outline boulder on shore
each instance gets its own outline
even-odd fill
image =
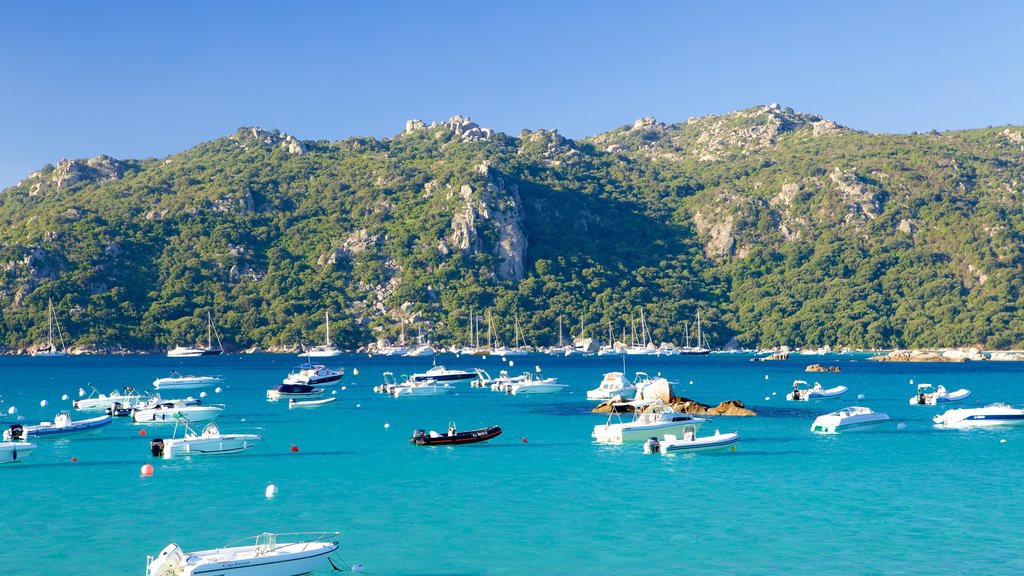
[[[788,360],[789,356],[789,351],[783,351],[781,352],[774,353],[769,356],[763,357],[759,357],[751,358],[751,361],[769,361],[784,360]]]
[[[813,364],[806,367],[805,372],[830,372],[834,373],[841,372],[841,368],[838,366],[833,366],[825,367],[819,364]]]
[[[949,350],[941,353],[933,351],[917,350],[896,350],[884,355],[874,356],[867,359],[871,361],[892,362],[951,362],[978,361],[988,359],[979,350],[972,348],[964,350]]]
[[[669,406],[675,411],[692,415],[725,416],[756,416],[755,412],[749,409],[739,400],[727,400],[714,407],[686,398],[677,397]],[[621,404],[622,399],[613,399],[601,403],[591,411],[598,413],[631,413],[637,411],[634,406],[627,404]]]

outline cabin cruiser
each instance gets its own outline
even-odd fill
[[[592,435],[596,441],[606,443],[618,443],[630,441],[642,441],[653,435],[676,434],[681,436],[686,430],[691,429],[695,432],[709,420],[688,414],[677,412],[660,400],[649,400],[616,404],[613,408],[630,406],[634,407],[633,419],[628,422],[622,421],[621,412],[611,412],[605,424],[595,426]],[[612,422],[618,416],[618,422]]]
[[[223,351],[213,349],[207,350],[207,349],[190,346],[180,346],[180,345],[167,351],[166,356],[179,358],[184,357],[197,357],[211,355],[219,355]]]
[[[803,380],[795,380],[793,383],[793,391],[786,395],[786,399],[792,401],[806,401],[822,399],[830,399],[837,398],[849,390],[844,386],[838,386],[827,389],[823,388],[820,383],[816,381],[812,387],[808,387],[808,383]]]
[[[14,463],[22,460],[30,455],[37,445],[26,442],[0,442],[0,464]]]
[[[312,399],[321,398],[325,392],[325,388],[320,388],[307,384],[296,384],[282,383],[275,386],[266,392],[267,400],[272,401],[283,399]]]
[[[567,385],[558,383],[557,378],[552,377],[542,378],[538,375],[535,377],[533,373],[525,372],[522,381],[511,384],[507,390],[507,392],[513,395],[540,394],[547,394],[560,392],[567,387]]]
[[[175,428],[174,437],[167,439],[155,438],[150,443],[152,456],[168,459],[178,456],[183,456],[197,454],[223,454],[236,453],[252,447],[262,440],[261,436],[254,434],[222,434],[216,424],[211,422],[206,425],[201,433],[197,433],[185,419],[180,419]],[[182,437],[176,437],[179,427],[183,429]]]
[[[605,374],[601,382],[598,387],[587,392],[587,400],[608,400],[616,397],[625,398],[632,398],[636,392],[636,385],[627,379],[624,372],[610,372]]]
[[[967,389],[962,388],[953,392],[948,392],[944,386],[940,384],[936,389],[930,384],[919,384],[917,387],[917,394],[913,396],[909,399],[909,404],[914,405],[936,405],[940,403],[952,403],[961,401],[967,398],[971,395],[971,391]]]
[[[306,363],[294,368],[289,375],[283,381],[284,384],[320,385],[338,381],[344,376],[344,369],[332,370],[322,364],[312,363]]]
[[[675,453],[698,452],[725,450],[735,446],[739,440],[739,436],[737,432],[721,434],[717,429],[713,436],[697,437],[696,430],[687,427],[680,438],[672,434],[666,434],[663,440],[659,440],[657,436],[653,436],[644,443],[644,453],[649,454],[659,452],[663,454]]]
[[[109,416],[104,416],[88,419],[75,421],[71,420],[70,411],[65,410],[58,413],[52,422],[42,422],[37,425],[29,425],[13,424],[3,432],[3,439],[18,441],[30,438],[49,438],[69,436],[94,432],[110,424],[113,419]]]
[[[877,427],[889,421],[888,415],[884,413],[877,413],[866,407],[852,406],[824,415],[818,416],[812,424],[810,431],[820,433],[833,434],[841,432],[865,430]]]
[[[419,373],[413,374],[409,379],[414,382],[421,381],[432,380],[440,384],[448,384],[453,385],[461,383],[468,383],[480,377],[476,371],[466,371],[462,370],[448,369],[440,365],[435,365],[424,373]]]
[[[219,376],[204,376],[182,375],[175,370],[172,370],[170,376],[163,378],[158,378],[153,381],[153,387],[158,390],[163,389],[186,389],[208,387],[223,383],[223,378]]]
[[[176,544],[169,544],[155,557],[147,557],[146,576],[190,576],[224,574],[235,576],[290,576],[313,573],[324,565],[330,554],[338,549],[338,532],[319,533],[263,534],[223,546],[215,549],[185,552]]]
[[[158,398],[153,402],[149,403],[145,406],[134,410],[131,415],[133,423],[143,424],[175,423],[180,417],[192,422],[210,421],[217,418],[224,410],[224,405],[214,405],[192,404],[185,400],[162,400]]]
[[[951,428],[959,428],[1010,425],[1024,425],[1024,410],[1016,408],[1004,403],[995,403],[979,408],[968,408],[950,409],[941,414],[935,416],[933,420],[938,427]]]

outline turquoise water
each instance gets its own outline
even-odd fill
[[[537,366],[571,387],[559,396],[515,397],[463,386],[447,397],[393,399],[371,393],[384,369],[407,374],[429,367],[430,361],[347,356],[336,361],[348,371],[337,402],[325,408],[288,411],[286,404],[265,402],[265,390],[285,376],[297,358],[272,355],[179,359],[150,356],[0,358],[0,395],[31,423],[49,419],[91,382],[104,392],[129,384],[141,389],[174,367],[183,373],[222,374],[226,380],[222,394],[209,393],[208,402],[224,402],[228,408],[218,422],[223,432],[261,431],[268,445],[241,454],[166,461],[149,457],[149,439],[170,433],[150,426],[146,438],[124,418],[92,437],[43,441],[27,461],[0,467],[6,535],[0,558],[3,574],[90,575],[143,574],[146,558],[174,540],[187,550],[213,547],[264,531],[341,531],[341,558],[377,575],[663,574],[668,573],[744,574],[1019,573],[1024,569],[1023,512],[1019,501],[1024,428],[965,431],[933,430],[930,417],[943,409],[907,405],[916,381],[974,390],[965,407],[997,401],[1024,404],[1021,363],[878,364],[845,355],[753,364],[744,356],[630,359],[627,369],[658,373],[684,384],[676,392],[706,403],[738,398],[761,414],[754,418],[717,418],[703,430],[738,431],[742,438],[737,452],[666,456],[642,454],[641,445],[601,446],[590,441],[592,427],[605,421],[584,398],[604,372],[621,369],[621,361],[602,358],[565,359],[539,355],[516,359],[512,373]],[[869,406],[905,424],[882,431],[828,436],[808,432],[814,416],[854,404]],[[444,430],[451,419],[464,430],[498,423],[505,433],[487,445],[417,448],[407,442],[414,428]],[[783,400],[795,378],[851,388],[843,400],[806,403]],[[447,367],[500,369],[500,359],[441,357]],[[803,374],[804,366],[818,362],[841,365],[840,374]],[[141,478],[138,469],[147,462],[156,468],[153,477]],[[268,481],[280,487],[276,499],[263,496]]]

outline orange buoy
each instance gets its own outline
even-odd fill
[[[154,469],[152,465],[147,463],[142,466],[140,470],[141,476],[146,477],[153,475]]]
[[[291,445],[290,450],[292,452],[299,452],[299,450],[298,446],[294,445]]]
[[[147,435],[147,431],[145,429],[141,429],[138,431],[138,435],[143,436]]]
[[[71,457],[70,461],[72,462],[76,462],[78,461],[77,457]]]

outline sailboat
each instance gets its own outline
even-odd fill
[[[332,345],[330,334],[329,312],[325,311],[325,322],[326,338],[324,344],[315,346],[299,355],[311,358],[316,357],[333,357],[341,355],[342,351]]]
[[[418,325],[417,347],[411,349],[404,353],[404,356],[412,357],[429,356],[434,356],[436,352],[434,349],[424,337],[421,329]]]
[[[48,299],[49,327],[47,344],[38,348],[31,355],[41,357],[61,357],[66,356],[66,349],[61,329],[57,320],[55,310],[51,299]],[[56,327],[58,339],[60,343],[60,349],[57,348],[54,338],[54,328]]]
[[[697,332],[697,342],[695,346],[690,345],[689,333],[687,327],[686,340],[686,345],[677,349],[676,353],[683,355],[705,355],[710,354],[711,350],[706,344],[706,338],[702,333],[700,321],[700,313],[698,309],[696,322]]]
[[[382,346],[378,348],[377,355],[382,356],[401,356],[406,355],[409,349],[406,343],[406,337],[405,326],[406,322],[404,318],[401,321],[401,335],[398,344]]]
[[[212,321],[212,315],[208,310],[208,334],[207,345],[205,348],[186,346],[177,346],[167,352],[167,357],[187,357],[210,356],[220,355],[224,352],[219,335],[216,331]],[[215,349],[212,345],[212,341],[215,336],[219,344]]]
[[[626,351],[626,355],[655,355],[658,351],[651,341],[647,325],[645,320],[643,308],[640,309],[641,331],[639,341],[637,340],[635,322],[633,325],[633,334],[631,346]]]
[[[615,344],[612,329],[612,324],[609,320],[608,325],[608,344],[600,346],[597,355],[600,356],[607,356],[620,355],[623,353],[615,347]]]

